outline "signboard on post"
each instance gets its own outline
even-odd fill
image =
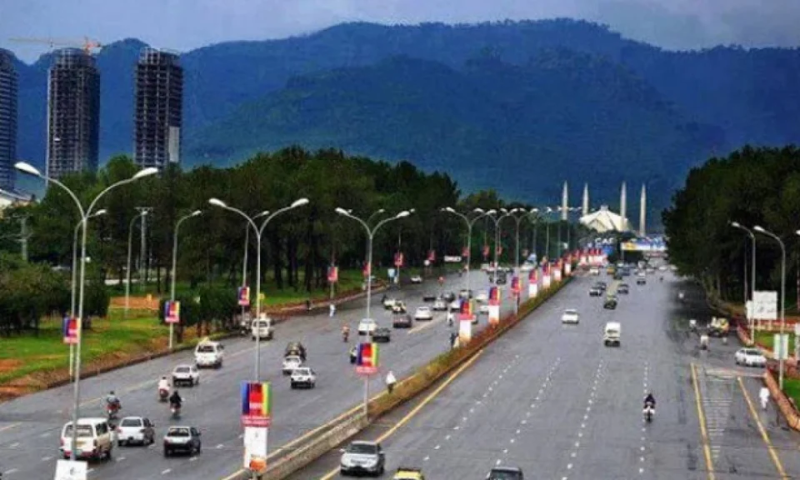
[[[359,343],[357,350],[356,372],[361,375],[373,375],[378,372],[379,362],[379,348],[378,344],[369,342],[371,343]]]
[[[528,294],[529,298],[535,298],[538,294],[538,285],[537,270],[533,269],[529,274],[528,290]]]
[[[270,426],[271,422],[271,403],[272,399],[271,390],[271,386],[269,382],[258,383],[258,382],[244,382],[241,385],[241,421],[244,427],[257,427],[266,428]]]
[[[87,462],[81,461],[61,460],[57,460],[55,476],[55,480],[87,480],[88,471],[88,466]]]
[[[488,318],[489,324],[495,326],[499,324],[500,316],[501,292],[500,288],[496,286],[490,288],[489,295],[488,304],[489,302],[488,311]]]
[[[78,323],[78,319],[73,317],[65,317],[62,322],[63,343],[73,345],[78,343],[79,327]]]
[[[250,305],[250,287],[238,287],[238,305],[241,306],[246,307]]]
[[[513,278],[512,276],[511,286],[511,290],[514,296],[516,297],[520,296],[521,292],[521,284],[520,279],[518,276],[514,276]]]
[[[338,282],[338,267],[336,266],[329,266],[328,269],[327,278],[329,283],[334,283]]]
[[[244,442],[244,458],[243,467],[252,472],[265,472],[267,467],[268,437],[268,433],[269,429],[264,427],[245,427],[243,436]]]
[[[394,265],[399,268],[403,266],[404,262],[404,256],[402,252],[397,252],[394,257]]]
[[[778,296],[776,291],[755,291],[753,296],[754,306],[754,318],[761,320],[777,320],[778,316]]]
[[[774,346],[774,353],[775,359],[779,360],[781,359],[786,360],[789,356],[788,346],[789,334],[775,334],[773,346]]]
[[[443,259],[445,263],[458,263],[462,262],[462,257],[460,256],[444,256]]]
[[[169,324],[175,324],[180,323],[180,301],[165,301],[165,322]]]

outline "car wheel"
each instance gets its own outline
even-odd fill
[[[194,380],[193,385],[193,386],[198,385],[199,385],[200,381],[200,378],[198,377]]]
[[[290,385],[290,387],[292,390],[296,388],[295,382],[294,384],[293,381]]]

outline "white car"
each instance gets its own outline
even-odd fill
[[[376,322],[373,319],[365,318],[359,322],[358,329],[358,335],[371,335],[375,330],[377,326]]]
[[[223,364],[224,352],[224,348],[220,343],[211,341],[203,341],[195,348],[195,361],[197,368],[206,367],[221,368]]]
[[[592,275],[599,276],[600,274],[600,269],[597,267],[591,267],[590,270],[590,274]]]
[[[433,307],[432,307],[434,311],[443,311],[447,310],[448,306],[446,302],[442,299],[438,299],[434,302]]]
[[[562,315],[561,319],[562,323],[579,324],[579,315],[576,309],[566,309]]]
[[[422,277],[418,275],[415,275],[410,278],[410,282],[413,284],[419,284],[423,282],[423,281]]]
[[[415,315],[415,320],[432,320],[433,316],[431,308],[426,306],[421,306],[416,309]]]
[[[485,291],[481,291],[476,295],[475,300],[480,303],[484,303],[488,301],[488,293]]]
[[[479,311],[479,314],[487,314],[488,316],[489,310],[489,305],[487,304],[481,304],[478,311]]]
[[[751,348],[742,348],[736,352],[735,357],[736,364],[741,365],[762,367],[766,366],[766,359],[759,349]]]
[[[301,386],[309,388],[315,388],[316,374],[310,367],[300,367],[294,369],[291,374],[291,388],[294,389]]]
[[[302,360],[299,356],[291,355],[284,358],[282,368],[282,372],[284,375],[288,375],[294,372],[298,368],[302,366]]]
[[[459,299],[456,299],[452,301],[449,306],[450,310],[457,311],[461,308],[461,303]]]
[[[265,317],[261,319],[253,322],[251,328],[251,338],[254,342],[257,338],[261,339],[272,340],[274,333],[273,321],[270,317]]]
[[[153,444],[155,441],[155,435],[154,426],[148,418],[140,417],[123,417],[116,429],[117,442],[119,446],[135,443],[143,445]]]
[[[172,383],[175,387],[182,383],[191,386],[199,384],[200,376],[199,371],[196,366],[192,365],[183,364],[175,367],[172,373]]]
[[[395,304],[396,300],[388,297],[383,300],[383,305],[385,309],[390,310],[392,309]]]

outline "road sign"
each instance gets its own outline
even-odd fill
[[[786,360],[789,354],[788,347],[789,334],[774,334],[774,354],[776,359],[782,359]]]
[[[778,296],[776,291],[756,291],[754,294],[754,314],[756,319],[765,320],[777,320],[778,316]]]
[[[244,427],[244,433],[243,437],[245,450],[244,459],[244,468],[254,472],[262,472],[266,471],[267,463],[268,437],[268,428],[256,427],[248,427]]]

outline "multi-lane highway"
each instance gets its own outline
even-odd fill
[[[473,365],[440,391],[391,414],[359,435],[360,439],[381,441],[387,456],[387,478],[399,466],[420,467],[428,478],[482,478],[496,465],[521,467],[528,479],[721,479],[798,478],[800,474],[800,436],[777,426],[774,406],[762,413],[757,405],[760,370],[736,368],[732,358],[738,342],[732,338],[729,346],[714,338],[710,351],[700,351],[697,337],[688,331],[688,318],[697,318],[702,324],[710,318],[700,291],[668,274],[662,284],[655,275],[649,276],[647,285],[637,287],[632,278],[630,295],[622,295],[617,310],[603,310],[602,298],[588,296],[588,290],[595,277],[579,278],[516,328],[483,351]],[[338,452],[332,452],[292,478],[303,479],[338,477]],[[604,325],[608,320],[622,323],[621,348],[604,347],[602,339]],[[659,404],[653,424],[645,424],[642,417],[642,399],[646,390],[653,390]],[[580,325],[561,325],[560,316],[565,308],[577,308],[581,315]],[[677,301],[678,290],[690,292],[685,303]]]
[[[82,417],[103,416],[103,398],[112,388],[122,398],[122,415],[144,415],[156,423],[157,443],[150,447],[115,447],[112,461],[91,463],[89,478],[134,480],[166,478],[221,479],[241,468],[243,450],[239,417],[239,383],[253,378],[254,344],[248,338],[227,340],[224,367],[219,370],[201,370],[201,383],[193,388],[180,388],[185,400],[182,419],[171,421],[167,405],[156,401],[156,383],[160,376],[169,374],[176,364],[192,362],[193,353],[184,352],[82,381]],[[332,320],[326,312],[311,316],[299,316],[277,326],[275,340],[262,342],[262,376],[273,384],[273,425],[270,431],[270,450],[273,451],[330,420],[357,404],[362,396],[362,381],[355,373],[348,356],[349,345],[342,341],[341,328],[346,322],[352,327],[350,345],[359,340],[355,334],[358,320],[363,317],[364,301],[360,300],[340,307]],[[72,387],[66,386],[25,397],[0,405],[0,469],[4,480],[53,478],[62,426],[71,419]],[[449,333],[443,313],[438,313],[431,322],[416,322],[411,330],[393,330],[391,343],[382,345],[381,363],[401,377],[449,347]],[[308,365],[317,370],[317,387],[312,390],[290,390],[288,380],[280,371],[284,345],[293,339],[303,342],[308,352]],[[203,452],[193,457],[163,458],[160,440],[167,427],[174,424],[197,426],[202,431]],[[423,290],[440,292],[440,287],[432,281],[419,286],[408,286],[389,296],[405,300],[411,314],[422,301]],[[380,325],[391,326],[391,315],[378,306],[381,294],[374,296],[373,316]],[[489,285],[487,277],[483,272],[472,272],[471,284],[476,291]],[[463,278],[450,276],[443,289],[457,292],[462,286]]]

